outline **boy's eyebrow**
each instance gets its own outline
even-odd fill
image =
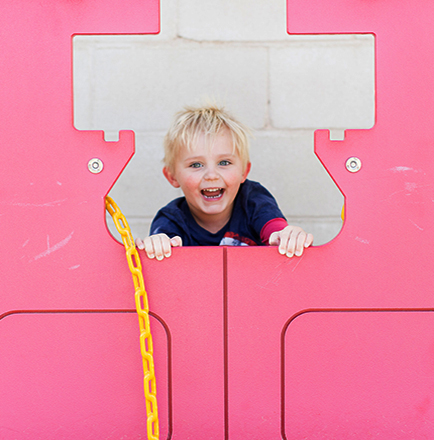
[[[205,157],[203,156],[190,156],[186,158],[185,157],[184,162],[188,162],[196,160],[201,160]]]
[[[196,160],[202,160],[206,157],[205,156],[201,156],[200,155],[196,156],[190,156],[184,159],[184,162],[188,162]],[[227,157],[229,158],[236,157],[236,154],[230,153],[223,153],[221,154],[217,154],[216,157],[218,158]]]
[[[221,154],[216,155],[219,157],[233,157],[237,156],[237,154],[231,153],[223,153]]]

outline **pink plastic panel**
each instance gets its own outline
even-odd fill
[[[432,422],[434,417],[431,390],[434,385],[434,373],[432,338],[426,336],[432,334],[434,329],[434,317],[432,312],[321,312],[305,313],[290,321],[283,336],[283,359],[282,386],[284,402],[284,430],[286,439],[299,438],[319,439],[330,438],[356,438],[360,439],[375,438],[431,438],[433,433]]]
[[[364,438],[370,432],[389,438],[429,438],[434,434],[431,402],[434,398],[432,387],[434,377],[432,350],[434,324],[429,292],[407,273],[389,279],[385,262],[379,272],[370,271],[363,254],[359,252],[360,263],[347,272],[334,270],[340,260],[347,261],[352,251],[339,253],[339,239],[325,246],[310,250],[300,259],[282,259],[274,249],[227,249],[228,277],[228,372],[229,438],[240,440],[244,438],[271,439],[325,438],[330,439]],[[374,254],[371,258],[376,267],[379,262]],[[387,399],[393,399],[393,406]]]
[[[371,130],[349,130],[344,142],[330,142],[326,131],[317,132],[315,148],[318,156],[346,196],[346,221],[340,236],[325,246],[309,249],[301,259],[283,259],[273,248],[176,248],[170,260],[159,262],[143,259],[144,273],[151,306],[162,438],[187,439],[271,440],[285,438],[355,438],[373,434],[383,438],[434,438],[432,332],[434,253],[433,246],[434,190],[432,135],[433,68],[428,59],[434,44],[431,28],[434,8],[429,0],[421,0],[416,7],[408,2],[352,0],[288,0],[288,31],[296,33],[374,32],[376,39],[376,126]],[[77,2],[44,1],[36,2],[15,1],[4,4],[0,18],[2,37],[0,108],[2,125],[0,131],[0,224],[2,231],[0,322],[0,437],[6,440],[108,438],[145,438],[143,388],[131,278],[122,247],[110,237],[105,227],[103,199],[133,153],[133,132],[122,132],[118,143],[105,143],[100,132],[77,132],[72,125],[72,35],[79,33],[154,33],[159,31],[158,0],[97,0]],[[87,168],[88,160],[96,157],[104,162],[104,172],[92,175]],[[362,170],[349,174],[344,165],[350,156],[360,157]]]
[[[12,314],[0,320],[0,395],[0,438],[25,440],[44,439],[48,440],[96,438],[100,439],[119,438],[139,439],[146,433],[146,414],[143,396],[143,375],[140,352],[138,348],[138,324],[135,312],[111,313],[66,313],[24,313]],[[152,318],[153,337],[160,353],[158,383],[162,439],[166,438],[168,430],[168,363],[169,356],[168,335],[161,323]]]
[[[130,296],[118,294],[124,291],[129,274],[119,269],[123,263],[121,249],[108,235],[105,225],[104,198],[134,152],[134,136],[132,132],[122,132],[119,142],[105,143],[102,132],[79,132],[73,128],[72,73],[72,36],[78,33],[153,33],[159,32],[159,0],[102,0],[68,1],[46,0],[34,2],[21,0],[3,3],[0,16],[0,26],[2,38],[0,72],[0,146],[0,161],[2,168],[0,175],[0,226],[3,231],[0,276],[3,292],[8,292],[0,300],[0,315],[10,310],[60,308],[104,308],[135,307]],[[91,158],[99,158],[105,164],[101,174],[92,174],[87,167]]]
[[[227,370],[225,355],[225,328],[224,249],[219,246],[209,248],[184,248],[179,252],[174,252],[171,258],[161,262],[142,257],[143,271],[150,300],[151,311],[163,319],[170,332],[172,350],[170,365],[172,381],[171,389],[172,427],[172,438],[182,440],[188,438],[217,440],[225,438],[225,422],[226,418],[225,399],[225,387]],[[156,361],[156,374],[161,374],[157,356]]]
[[[122,309],[116,310],[102,308],[98,310],[51,310],[8,312],[0,318],[0,437],[9,440],[82,439],[84,432],[95,432],[95,438],[119,438],[146,439],[142,362],[140,354],[137,318],[133,310]],[[223,280],[223,248],[186,249],[164,262],[144,260],[144,273],[152,311],[151,323],[154,345],[161,438],[201,438],[205,428],[209,439],[224,439],[225,423],[225,340]],[[133,301],[133,283],[129,278],[119,291],[107,284],[103,293]],[[129,270],[123,260],[117,269],[118,275]],[[117,243],[117,249],[123,258],[123,248]],[[70,294],[81,294],[71,289]]]

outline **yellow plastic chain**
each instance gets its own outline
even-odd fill
[[[125,217],[111,197],[105,197],[106,208],[112,217],[115,225],[122,238],[126,251],[126,255],[128,263],[133,279],[135,290],[135,300],[137,313],[139,318],[140,336],[140,345],[143,363],[144,379],[144,391],[146,403],[147,419],[147,430],[148,440],[159,440],[159,428],[158,413],[156,393],[156,384],[154,368],[152,336],[150,330],[149,309],[147,295],[145,288],[140,258],[135,247],[132,234]]]

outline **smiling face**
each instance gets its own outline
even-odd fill
[[[218,232],[229,220],[232,213],[234,200],[241,184],[245,181],[250,170],[250,163],[245,165],[233,147],[233,139],[228,129],[223,129],[215,137],[211,146],[207,145],[204,134],[199,136],[194,146],[191,150],[185,147],[182,148],[176,160],[172,171],[165,167],[163,172],[168,181],[175,187],[182,189],[191,212],[197,223],[205,229],[213,233]]]

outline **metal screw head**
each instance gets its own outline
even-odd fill
[[[362,164],[359,158],[355,157],[351,157],[347,159],[346,163],[346,167],[348,171],[353,173],[358,172],[361,168]]]
[[[100,173],[103,169],[104,165],[102,161],[101,160],[97,158],[94,158],[90,160],[89,159],[88,166],[89,171],[96,174],[96,173]]]

